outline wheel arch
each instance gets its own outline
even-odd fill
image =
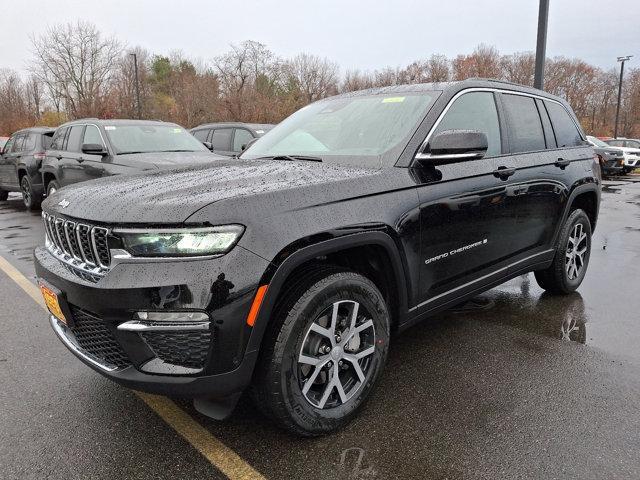
[[[372,231],[346,235],[322,241],[296,249],[292,253],[288,253],[281,263],[272,263],[261,279],[260,285],[268,285],[267,293],[260,308],[246,351],[248,353],[259,349],[272,314],[285,289],[287,282],[305,268],[320,264],[343,266],[365,276],[374,282],[390,305],[393,327],[401,324],[407,312],[407,270],[404,266],[398,246],[392,237],[384,231]],[[382,276],[371,273],[376,270],[376,262],[380,272],[390,267],[391,275]],[[282,252],[292,251],[285,248]],[[370,268],[367,272],[367,263]]]
[[[591,223],[592,232],[594,231],[597,223],[600,200],[600,192],[598,186],[595,184],[585,184],[577,187],[572,191],[569,197],[561,225],[565,222],[567,218],[573,210],[579,208],[585,211]]]

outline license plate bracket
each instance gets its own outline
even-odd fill
[[[73,317],[67,302],[66,297],[62,291],[49,283],[41,279],[38,279],[38,285],[46,305],[49,312],[61,322],[67,326],[71,327],[74,326]]]

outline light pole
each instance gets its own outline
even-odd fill
[[[139,120],[142,117],[141,110],[140,94],[139,85],[138,72],[137,55],[136,53],[132,53],[129,55],[133,56],[134,61],[135,77],[136,100],[137,108],[137,114]]]
[[[614,131],[614,138],[618,138],[618,131],[619,113],[621,101],[622,85],[623,81],[624,65],[626,61],[630,60],[634,56],[630,55],[628,56],[617,57],[617,61],[622,63],[621,64],[619,82],[617,103],[616,112]]]
[[[539,8],[537,39],[535,65],[534,88],[543,89],[546,52],[547,29],[549,5],[549,0],[540,0]]]

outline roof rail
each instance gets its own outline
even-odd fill
[[[497,79],[493,78],[477,77],[471,77],[464,80],[475,81],[485,81],[510,85],[522,87],[534,88],[534,87],[527,85],[520,84],[518,83],[505,80]]]

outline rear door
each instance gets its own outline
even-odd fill
[[[81,148],[81,141],[85,126],[83,125],[71,125],[69,129],[61,151],[61,158],[59,160],[59,174],[58,179],[61,187],[86,180],[84,173],[84,169]]]
[[[18,187],[16,164],[21,159],[26,134],[22,133],[19,133],[12,136],[5,146],[4,154],[0,158],[0,185],[9,188],[14,189]]]
[[[61,161],[63,160],[64,148],[66,137],[70,127],[59,127],[54,134],[50,147],[46,152],[46,156],[42,168],[43,178],[46,178],[46,175],[52,175],[59,183],[61,168]]]

